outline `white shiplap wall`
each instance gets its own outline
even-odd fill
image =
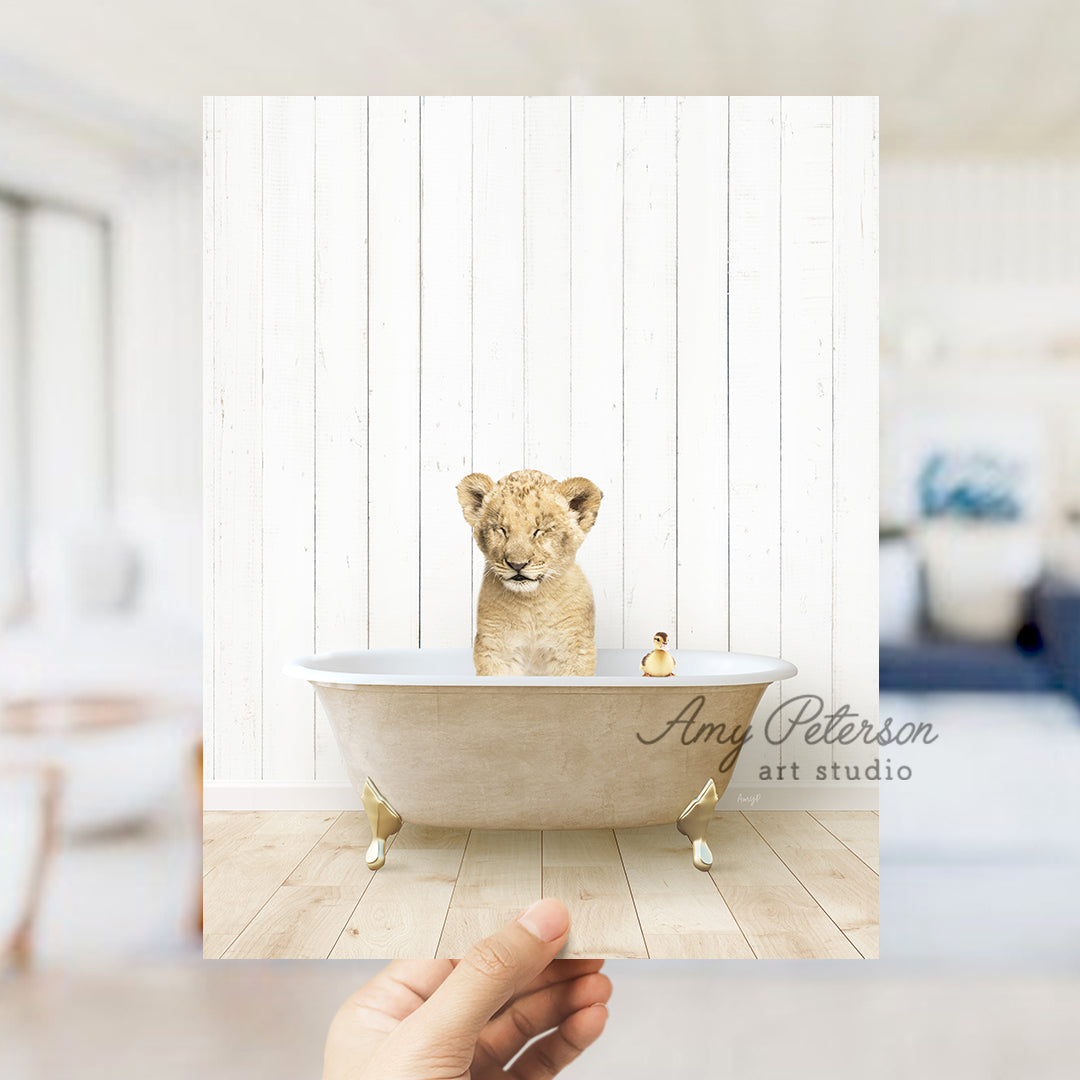
[[[481,562],[456,502],[455,483],[473,468],[497,476],[524,466],[594,479],[606,493],[598,523],[579,556],[596,592],[600,647],[646,647],[656,628],[669,628],[678,646],[780,653],[800,666],[799,678],[768,692],[763,711],[796,692],[876,713],[877,108],[875,98],[777,98],[219,98],[206,101],[207,621],[207,754],[209,787],[341,784],[345,773],[310,689],[279,675],[286,659],[319,648],[469,645]],[[770,800],[770,785],[756,785],[759,766],[791,759],[793,747],[770,747],[761,736],[747,745],[735,780]],[[835,784],[807,785],[800,796],[809,806],[837,803]],[[799,747],[806,770],[832,753]],[[845,802],[874,802],[875,789]]]

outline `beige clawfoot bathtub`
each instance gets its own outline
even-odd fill
[[[432,826],[489,829],[610,829],[674,823],[690,840],[695,866],[707,871],[713,860],[704,836],[715,805],[727,786],[756,706],[769,683],[796,675],[795,666],[777,658],[744,654],[679,650],[677,676],[659,679],[638,675],[639,653],[632,650],[599,650],[595,677],[476,677],[470,649],[344,651],[305,657],[286,665],[285,674],[312,682],[326,711],[355,790],[361,795],[374,835],[366,856],[370,868],[383,866],[387,841],[405,821]]]

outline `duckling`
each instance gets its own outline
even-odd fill
[[[669,677],[674,676],[676,663],[673,657],[666,651],[668,639],[667,632],[657,632],[653,638],[654,650],[642,658],[640,667],[643,677]]]

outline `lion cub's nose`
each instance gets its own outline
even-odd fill
[[[527,565],[529,560],[519,563],[512,562],[508,560],[508,566],[514,570],[519,572]]]

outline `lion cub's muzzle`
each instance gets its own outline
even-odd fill
[[[522,572],[523,565],[520,567],[510,564],[517,572],[512,575],[504,572],[500,572],[500,577],[505,587],[514,592],[526,592],[533,591],[539,584],[543,576],[542,572],[532,576]]]

